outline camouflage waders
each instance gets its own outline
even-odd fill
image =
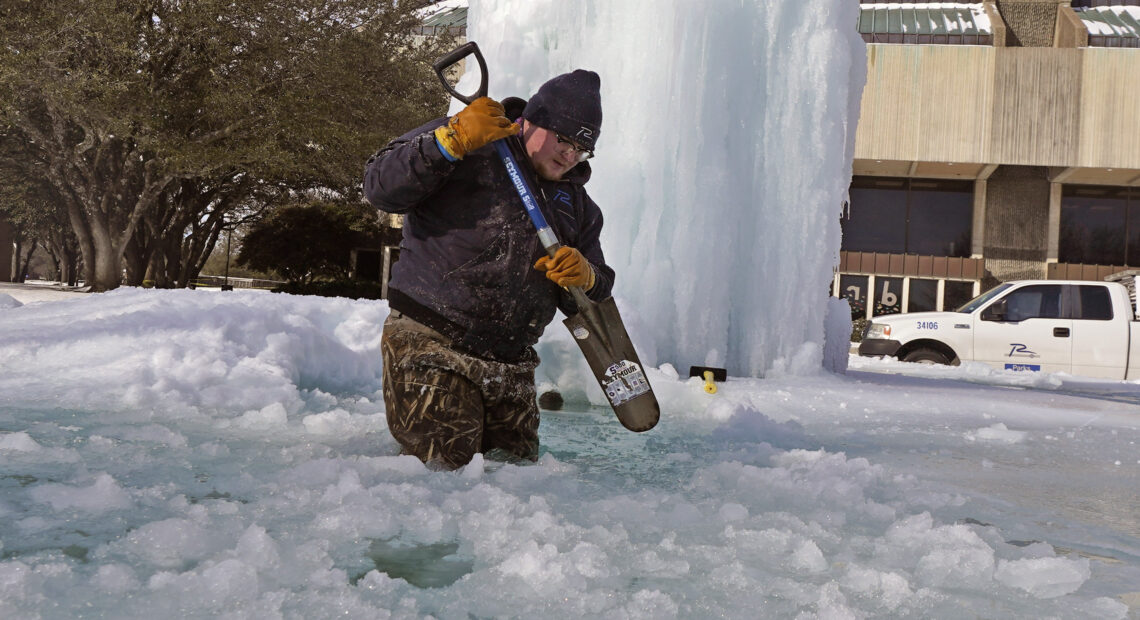
[[[405,453],[415,455],[432,468],[453,469],[466,465],[475,454],[498,449],[516,458],[537,460],[539,416],[534,379],[538,358],[533,349],[528,349],[522,360],[515,364],[495,362],[455,350],[447,337],[393,310],[385,322],[382,339],[383,392],[389,429]]]

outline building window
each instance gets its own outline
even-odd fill
[[[907,306],[907,312],[911,312],[934,311],[938,309],[937,301],[938,293],[938,280],[926,279],[910,279],[909,295]]]
[[[973,183],[969,181],[954,181],[868,177],[855,177],[850,188],[850,205],[842,223],[843,235],[842,250],[852,251],[960,257],[970,257],[973,216]]]
[[[973,299],[976,295],[974,283],[962,281],[954,281],[946,280],[944,290],[943,309],[947,311],[956,310]]]
[[[1059,254],[1059,262],[1107,265],[1125,265],[1140,266],[1140,191],[1125,187],[1105,187],[1068,185],[1064,187],[1062,193]]]
[[[876,277],[875,284],[873,316],[878,316],[902,313],[903,286],[903,278],[889,277]]]
[[[968,3],[900,3],[896,0],[860,0],[860,17],[857,27],[866,43],[993,45],[993,30],[989,20],[986,16],[981,2]]]

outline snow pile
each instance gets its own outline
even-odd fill
[[[1064,385],[1083,381],[1078,377],[1073,377],[1063,373],[1051,373],[1027,372],[998,369],[982,362],[970,361],[964,362],[958,367],[930,364],[917,364],[901,362],[893,358],[856,357],[849,359],[849,368],[857,370],[867,370],[875,372],[904,372],[910,376],[932,378],[963,378],[975,383],[990,385],[1014,386],[1027,388],[1050,389],[1058,388]]]
[[[102,295],[82,296],[65,302],[33,305],[7,310],[4,319],[12,324],[5,330],[0,395],[19,390],[25,403],[31,400],[66,408],[138,410],[146,415],[215,416],[276,404],[293,414],[305,408],[305,400],[322,391],[351,390],[373,392],[378,389],[381,365],[378,353],[382,322],[387,314],[387,302],[355,302],[241,291],[219,296],[187,290],[152,293],[122,289]]]
[[[849,184],[858,106],[865,75],[865,46],[857,31],[858,4],[820,0],[697,3],[683,0],[581,0],[485,0],[471,5],[467,37],[479,43],[489,65],[491,97],[529,96],[548,78],[581,66],[600,73],[605,116],[589,190],[607,216],[602,245],[617,273],[616,292],[641,310],[658,356],[641,355],[648,364],[725,366],[735,376],[757,376],[777,367],[796,373],[819,372],[829,288],[840,245],[839,217]],[[478,72],[468,72],[459,91],[473,92]]]

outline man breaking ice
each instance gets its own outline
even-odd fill
[[[366,163],[364,193],[373,206],[388,212],[405,214],[400,254],[388,289],[391,313],[385,323],[382,341],[384,395],[389,429],[405,453],[414,454],[432,468],[453,469],[467,464],[476,453],[499,453],[511,458],[537,460],[539,419],[534,376],[539,360],[533,347],[558,308],[570,316],[578,311],[564,287],[581,286],[592,300],[609,297],[615,272],[606,264],[599,241],[603,215],[584,189],[592,171],[589,164],[601,127],[600,78],[594,71],[578,70],[549,79],[530,100],[478,98],[453,117],[435,120],[389,143]],[[491,143],[506,138],[520,157],[533,188],[544,198],[544,216],[564,245],[552,259],[546,255],[510,178]]]

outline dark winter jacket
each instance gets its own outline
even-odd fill
[[[558,308],[568,315],[578,312],[570,296],[532,266],[545,252],[500,159],[491,144],[469,153],[461,161],[451,162],[440,152],[432,132],[447,121],[440,118],[393,141],[368,161],[363,188],[370,203],[385,212],[405,214],[399,260],[393,268],[389,299],[390,307],[450,336],[456,345],[480,356],[503,361],[517,361],[538,339]],[[589,164],[583,161],[560,182],[540,180],[531,173],[531,186],[544,204],[543,213],[562,244],[580,250],[596,271],[596,284],[587,295],[596,301],[610,296],[615,272],[606,264],[598,239],[603,222],[600,210],[583,188],[590,176]],[[530,168],[517,137],[512,137],[520,166]]]

